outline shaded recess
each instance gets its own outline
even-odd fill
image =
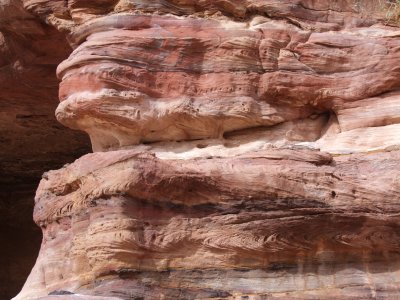
[[[43,172],[61,166],[90,151],[88,139],[82,133],[68,129],[58,123],[54,116],[54,111],[58,103],[57,96],[59,83],[55,75],[55,70],[58,63],[67,57],[71,50],[61,33],[45,25],[22,9],[22,5],[18,1],[0,2],[0,245],[0,266],[0,299],[10,299],[18,293],[36,260],[42,237],[40,230],[34,223],[32,219],[35,192]]]

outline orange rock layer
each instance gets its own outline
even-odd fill
[[[26,287],[28,293],[66,290],[103,296],[117,295],[123,299],[129,299],[130,295],[152,299],[171,299],[238,298],[252,294],[288,299],[340,299],[371,298],[398,295],[400,283],[396,263],[400,247],[398,185],[392,180],[400,175],[400,152],[393,152],[365,155],[354,155],[332,159],[330,155],[315,151],[280,149],[253,152],[226,158],[162,159],[150,154],[131,150],[91,154],[60,170],[46,173],[38,189],[34,217],[43,230],[44,237],[40,255]]]

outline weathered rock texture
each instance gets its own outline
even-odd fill
[[[58,67],[60,105],[56,112],[57,119],[66,126],[88,132],[95,153],[84,156],[69,166],[44,174],[36,195],[34,218],[44,235],[38,260],[22,291],[15,299],[49,299],[78,297],[58,294],[68,292],[114,299],[392,299],[400,297],[400,239],[399,235],[400,117],[400,28],[393,24],[385,1],[229,0],[162,0],[54,1],[24,0],[25,8],[64,34],[74,51]]]

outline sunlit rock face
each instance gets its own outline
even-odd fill
[[[174,141],[217,138],[236,130],[258,127],[268,127],[295,120],[302,120],[322,114],[330,114],[331,120],[310,127],[316,132],[312,137],[299,135],[291,138],[297,141],[316,142],[316,147],[326,151],[338,153],[378,150],[399,143],[399,93],[385,94],[400,85],[400,69],[398,65],[400,40],[397,28],[385,27],[355,14],[331,11],[315,11],[310,3],[287,4],[250,1],[247,5],[232,5],[233,12],[206,2],[186,7],[185,16],[165,15],[149,15],[137,12],[114,14],[94,18],[74,28],[69,39],[78,46],[68,59],[59,65],[58,74],[62,82],[60,88],[60,105],[57,111],[57,119],[70,127],[82,129],[89,133],[95,151],[113,150],[143,142]],[[152,9],[155,4],[150,5],[130,3],[132,7]],[[208,17],[201,16],[207,8],[215,13]],[[351,10],[351,6],[343,4],[342,10]],[[189,14],[198,9],[200,16]],[[292,21],[300,13],[298,22]],[[220,16],[221,12],[232,17]],[[224,1],[226,7],[230,1]]]
[[[263,62],[260,56],[260,45],[263,35],[262,29],[248,30],[248,24],[198,19],[191,20],[160,16],[109,16],[111,22],[120,21],[133,30],[117,29],[105,32],[93,33],[87,41],[77,48],[70,58],[59,66],[59,75],[63,80],[60,89],[60,97],[62,101],[57,112],[58,119],[68,125],[83,129],[90,133],[95,151],[99,151],[147,142],[205,139],[222,137],[225,132],[256,126],[270,126],[290,120],[308,117],[313,112],[307,107],[300,106],[294,109],[280,105],[272,105],[263,99],[264,91],[260,91],[264,75],[274,73],[264,73]],[[277,33],[274,39],[286,34],[274,28]],[[101,63],[107,56],[113,59],[108,63]],[[267,55],[270,49],[264,50]]]
[[[167,158],[156,158],[160,153],[151,154],[133,150],[98,153],[85,156],[63,169],[45,174],[37,193],[34,218],[43,230],[44,238],[37,264],[21,296],[58,290],[76,291],[103,296],[117,295],[124,300],[132,295],[149,299],[170,299],[239,298],[252,294],[256,295],[300,299],[346,299],[384,297],[397,297],[399,282],[397,266],[399,244],[399,186],[392,179],[399,175],[400,161],[398,152],[332,158],[329,154],[304,149],[294,150],[279,149],[250,152],[243,154],[208,158],[200,150],[197,158],[185,159],[182,154]]]
[[[400,29],[388,19],[387,8],[372,1],[271,1],[267,0],[225,1],[38,1],[24,1],[25,8],[66,34],[73,51],[58,67],[60,103],[56,112],[57,119],[65,125],[89,133],[94,152],[61,169],[44,174],[36,195],[34,220],[43,230],[42,247],[36,264],[22,291],[15,299],[48,299],[90,297],[105,299],[392,299],[400,297],[399,177],[400,173],[399,131],[400,75]]]

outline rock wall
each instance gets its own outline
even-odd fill
[[[55,115],[63,125],[89,133],[94,153],[86,155],[62,169],[45,173],[36,193],[34,219],[43,231],[43,241],[37,262],[17,299],[29,299],[67,293],[113,299],[392,299],[400,296],[399,218],[400,134],[400,31],[390,13],[394,3],[380,1],[244,0],[160,0],[54,1],[24,0],[24,8],[66,35],[73,52],[58,67],[60,103]]]

